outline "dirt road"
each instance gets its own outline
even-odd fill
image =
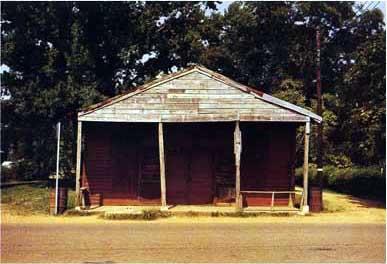
[[[1,255],[1,262],[104,262],[108,263],[119,262],[385,262],[385,225],[381,224],[276,224],[244,223],[200,223],[120,222],[93,224],[2,224]]]

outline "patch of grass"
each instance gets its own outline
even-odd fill
[[[323,208],[324,206],[323,211],[326,212],[342,212],[346,211],[346,206],[343,204],[337,201],[335,201],[324,199]]]
[[[68,197],[67,206],[68,210],[70,210],[74,208],[75,208],[75,198],[76,194],[74,190],[70,189],[69,189],[68,193]]]
[[[239,217],[243,218],[252,217],[271,216],[275,216],[279,217],[290,216],[290,214],[286,212],[276,212],[272,213],[264,212],[212,212],[211,215],[211,217]]]
[[[349,210],[351,206],[350,202],[345,198],[345,195],[336,193],[335,191],[325,190],[324,189],[323,196],[323,212],[331,213],[336,212],[344,212]]]
[[[212,212],[211,215],[211,217],[239,217],[243,216],[243,213],[241,212],[236,212],[232,213],[228,212]]]
[[[162,212],[158,210],[143,210],[143,211],[136,213],[112,213],[104,214],[103,218],[109,220],[154,220],[159,218],[163,218],[170,217],[172,213],[168,212]]]
[[[198,217],[199,215],[199,213],[197,212],[191,211],[187,211],[189,212],[185,213],[185,216],[190,217]]]
[[[49,189],[46,184],[29,184],[27,185],[19,185],[11,187],[1,189],[1,202],[7,209],[11,214],[20,215],[49,214]],[[69,188],[68,199],[68,208],[74,208],[74,200],[75,192]]]
[[[98,212],[92,212],[79,210],[71,209],[69,210],[67,210],[64,214],[64,216],[70,216],[68,217],[75,216],[85,216],[98,215],[102,213]]]
[[[114,213],[115,214],[111,213],[107,214],[105,213],[102,218],[108,220],[137,220],[141,219],[141,218],[139,214],[125,213],[118,213],[120,214]]]
[[[20,185],[6,188],[2,189],[1,200],[2,204],[5,204],[7,208],[11,214],[23,215],[36,214],[48,214],[49,210],[49,191],[48,187],[44,184],[33,184],[29,185]]]
[[[146,220],[151,220],[159,218],[166,218],[171,216],[171,213],[169,212],[163,212],[159,210],[144,210],[143,213],[143,219]]]

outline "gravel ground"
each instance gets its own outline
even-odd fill
[[[151,222],[108,222],[92,224],[88,223],[16,224],[3,224],[1,228],[2,233],[1,246],[1,262],[85,262],[89,263],[100,262],[110,263],[117,262],[331,262],[385,262],[385,224],[349,224],[269,223],[243,222],[239,223]]]

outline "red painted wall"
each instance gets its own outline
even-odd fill
[[[158,204],[160,199],[160,182],[157,133],[157,127],[153,124],[98,123],[90,123],[85,123],[85,148],[83,157],[84,161],[83,178],[82,185],[89,188],[90,193],[102,193],[103,204],[118,205],[145,203],[151,203]]]
[[[221,177],[229,178],[232,182],[230,188],[235,188],[235,173],[234,160],[226,159],[233,155],[233,123],[195,123],[183,124],[165,124],[166,169],[167,195],[167,202],[174,204],[212,204],[217,194],[218,182],[222,181]],[[227,166],[231,169],[223,171],[223,175],[220,175],[219,168],[219,162],[230,162]]]
[[[149,203],[154,204],[160,204],[160,186],[157,124],[96,123],[86,122],[84,126],[85,142],[84,148],[82,186],[87,186],[91,193],[101,193],[104,205],[121,205]],[[167,204],[207,204],[215,202],[232,202],[235,188],[235,163],[233,151],[233,139],[234,123],[186,123],[164,124],[166,166]],[[294,176],[293,163],[295,151],[295,136],[296,126],[283,123],[242,123],[241,190],[288,190],[294,188]],[[255,197],[251,196],[246,199],[245,204],[254,205],[270,203],[270,197],[261,196]],[[275,201],[279,204],[288,202],[287,197]]]

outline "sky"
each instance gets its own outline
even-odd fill
[[[369,6],[371,9],[372,7],[381,9],[384,15],[384,19],[386,23],[386,5],[385,1],[356,1],[356,3],[361,4],[359,3],[364,3],[366,8],[369,4]],[[220,12],[224,12],[233,1],[223,1],[222,3],[217,5]]]
[[[378,2],[378,5],[376,7],[382,10],[382,11],[384,15],[384,20],[386,23],[386,2],[384,1],[380,1],[382,2]]]

